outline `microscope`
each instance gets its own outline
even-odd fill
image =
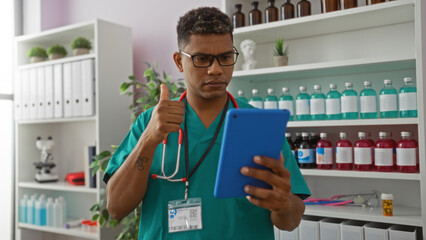
[[[41,161],[33,163],[38,171],[35,175],[35,180],[40,183],[50,182],[54,182],[58,181],[58,175],[54,174],[51,173],[51,169],[55,167],[56,166],[53,162],[53,157],[51,153],[48,153],[48,150],[52,149],[53,145],[54,147],[54,142],[50,136],[49,136],[47,140],[42,140],[42,138],[41,137],[37,137],[36,145],[39,150],[41,150],[41,155],[40,160]]]

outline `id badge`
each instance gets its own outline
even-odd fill
[[[184,200],[179,200],[169,201],[168,206],[168,221],[169,233],[194,230],[198,230],[202,229],[201,201],[201,198],[191,198],[186,201]]]

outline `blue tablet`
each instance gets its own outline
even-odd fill
[[[284,110],[242,109],[232,109],[227,112],[225,121],[223,137],[215,185],[214,194],[215,198],[247,197],[243,187],[248,184],[254,186],[265,188],[272,188],[269,184],[251,177],[240,174],[240,169],[244,166],[259,168],[265,168],[253,162],[253,156],[267,156],[272,158],[279,159],[285,136],[286,127],[291,112]]]

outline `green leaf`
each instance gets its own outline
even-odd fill
[[[98,214],[96,214],[92,216],[92,221],[97,221],[97,219],[98,219],[100,215]]]
[[[99,202],[96,202],[90,209],[91,212],[94,212],[98,211],[100,207]]]
[[[134,81],[135,80],[135,76],[133,75],[132,75],[128,77],[129,80],[133,80]]]
[[[123,82],[120,87],[120,93],[123,94],[124,94],[131,85],[132,84],[130,84],[127,82]]]
[[[105,161],[101,163],[101,169],[104,173],[108,165],[109,161]]]
[[[99,164],[99,160],[97,160],[93,162],[89,165],[89,168],[93,168]]]
[[[105,220],[102,215],[99,219],[99,223],[101,227],[102,225],[103,227]]]
[[[110,215],[107,209],[103,209],[102,214],[102,215],[107,221],[109,219]]]
[[[95,165],[97,166],[93,167],[92,172],[92,176],[95,176],[98,171],[99,171],[100,167],[99,165]]]
[[[176,93],[178,88],[177,87],[174,83],[171,87],[171,91],[174,93]]]
[[[147,84],[148,87],[153,90],[154,89],[156,88],[155,84],[151,82]]]
[[[123,240],[123,237],[125,233],[126,232],[121,232],[117,237],[117,239],[121,240],[122,238]]]

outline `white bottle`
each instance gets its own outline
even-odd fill
[[[271,88],[269,88],[267,89],[268,95],[269,96],[265,97],[264,104],[264,108],[267,109],[278,109],[278,99],[274,94],[274,90]]]
[[[63,228],[66,221],[67,223],[67,218],[66,203],[65,198],[62,196],[60,196],[59,199],[61,201],[62,207],[63,222],[62,226]]]
[[[61,202],[62,201],[58,198],[56,198],[54,204],[54,215],[53,217],[54,227],[61,228],[64,226],[63,219],[63,208]]]
[[[49,227],[54,227],[54,204],[53,197],[52,199],[51,197],[47,199],[46,208],[46,225]]]
[[[19,205],[19,222],[23,223],[27,223],[27,207],[28,195],[26,194],[25,193],[21,199],[20,198]]]
[[[35,203],[37,198],[37,194],[33,194],[29,200],[27,202],[27,223],[30,224],[35,224]]]
[[[263,109],[263,102],[262,98],[258,95],[258,89],[252,89],[252,96],[249,100],[249,104],[250,104],[254,107],[256,108]]]

